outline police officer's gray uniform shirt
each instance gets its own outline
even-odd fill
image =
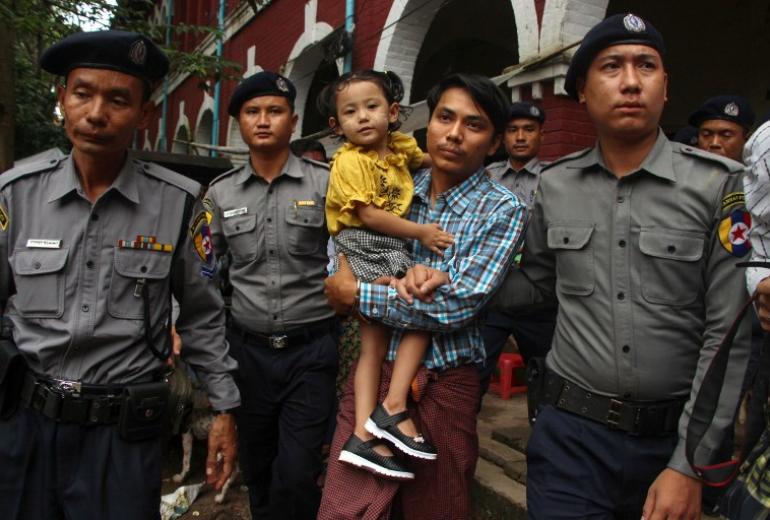
[[[229,275],[233,290],[231,311],[234,320],[242,327],[265,334],[279,333],[334,316],[323,293],[328,235],[325,222],[324,209],[329,173],[327,165],[290,155],[281,173],[270,183],[255,173],[250,162],[213,180],[204,201],[213,213],[211,225],[215,251],[218,257],[229,251],[232,257]]]
[[[542,169],[542,163],[535,157],[529,161],[519,170],[514,169],[509,160],[501,161],[490,164],[486,168],[492,179],[503,185],[516,195],[518,199],[522,202],[530,209],[533,205],[539,182]]]
[[[741,164],[667,140],[662,132],[639,170],[619,179],[606,169],[598,147],[555,162],[544,170],[530,222],[521,271],[509,277],[499,297],[501,306],[511,313],[539,297],[558,298],[559,308],[554,340],[546,362],[549,369],[593,392],[638,401],[656,401],[695,395],[720,341],[747,297],[742,270],[734,267],[746,250]],[[727,377],[716,418],[703,444],[712,450],[719,444],[722,429],[731,424],[747,360],[749,348],[749,325],[747,320],[736,335]],[[668,466],[693,476],[684,454],[684,437],[692,406],[688,401],[680,423],[680,440]]]
[[[143,314],[142,283],[149,289],[152,337],[157,350],[165,346],[169,332],[165,326],[170,303],[169,286],[181,305],[176,328],[183,340],[183,356],[202,380],[215,410],[239,406],[239,393],[229,372],[238,366],[227,354],[222,300],[205,255],[207,243],[194,244],[201,228],[190,229],[204,214],[197,183],[153,164],[127,159],[113,185],[92,204],[85,196],[71,157],[22,166],[0,176],[0,252],[7,261],[0,262],[0,300],[7,301],[6,310],[14,325],[14,338],[30,367],[38,375],[93,384],[116,384],[150,380],[163,365],[146,346]],[[182,222],[187,195],[195,201],[190,222]]]

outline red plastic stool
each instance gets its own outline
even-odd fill
[[[511,394],[526,392],[527,388],[523,377],[520,382],[515,376],[516,369],[524,369],[524,363],[521,355],[513,353],[504,353],[500,355],[498,363],[499,377],[494,377],[490,385],[491,389],[499,394],[502,399],[506,400],[510,398]]]

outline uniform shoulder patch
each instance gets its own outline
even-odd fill
[[[48,171],[57,167],[66,156],[47,159],[22,164],[7,171],[0,175],[0,189],[24,177],[31,175]]]
[[[329,165],[326,163],[312,159],[305,157],[301,157],[299,158],[303,161],[328,170],[330,169]]]
[[[724,196],[721,202],[721,208],[722,212],[726,211],[730,208],[737,205],[745,206],[745,196],[744,192],[731,192]]]
[[[729,212],[720,222],[718,230],[721,244],[727,252],[736,257],[744,257],[751,249],[751,243],[749,239],[749,232],[751,228],[751,215],[742,205],[740,207]],[[723,201],[723,208],[725,208],[725,200],[732,195],[739,195],[736,193],[727,195]],[[732,206],[738,203],[733,203]]]
[[[223,173],[219,175],[212,180],[211,180],[209,184],[209,188],[220,181],[231,176],[232,175],[242,170],[245,166],[240,166],[235,168],[234,168]]]
[[[674,150],[686,155],[718,164],[722,166],[732,173],[740,172],[745,168],[743,164],[728,158],[687,145],[672,142],[671,144]]]
[[[187,192],[197,198],[201,192],[201,186],[198,182],[173,171],[156,164],[137,160],[135,162],[145,174],[152,177],[177,187]]]
[[[6,231],[8,227],[9,222],[9,218],[6,211],[5,210],[1,205],[0,208],[0,229],[2,229],[2,231]]]
[[[541,174],[542,173],[560,164],[583,157],[589,153],[594,149],[592,148],[588,148],[566,155],[548,163],[542,163],[543,165],[541,170]]]
[[[209,219],[206,211],[200,211],[191,222],[189,231],[193,246],[201,262],[200,273],[202,277],[208,278],[212,278],[216,272],[216,263],[214,257],[213,245],[209,223]]]

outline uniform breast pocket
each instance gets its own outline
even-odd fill
[[[702,236],[674,230],[644,230],[640,231],[639,246],[641,253],[641,291],[644,299],[650,303],[670,305],[689,305],[695,301],[701,289],[701,271],[699,262],[703,254],[704,240]]]
[[[107,305],[109,314],[115,318],[130,319],[144,319],[144,305],[142,297],[143,286],[147,285],[151,312],[154,316],[161,309],[165,308],[168,297],[169,284],[168,280],[172,259],[172,254],[138,249],[123,249],[115,248],[113,268],[110,283],[110,293]]]
[[[65,267],[68,254],[68,247],[59,249],[37,249],[19,250],[14,252],[13,264],[15,277],[16,293],[13,298],[14,306],[21,316],[32,318],[58,318],[62,316],[64,307]]]
[[[595,283],[594,262],[594,255],[590,240],[594,230],[594,226],[556,226],[548,228],[547,235],[547,243],[549,248],[555,252],[557,277],[557,290],[564,294],[580,296],[589,296],[594,290]]]
[[[325,240],[326,235],[322,228],[324,224],[324,211],[322,207],[295,207],[292,205],[287,211],[286,224],[287,222],[287,245],[289,253],[295,255],[310,255],[318,252]]]
[[[255,260],[261,252],[259,251],[258,242],[259,237],[256,231],[256,223],[257,217],[254,213],[227,218],[222,220],[222,227],[228,246],[233,258],[233,263],[237,264],[249,262]]]

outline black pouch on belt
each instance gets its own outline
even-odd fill
[[[538,409],[540,403],[544,392],[546,366],[544,357],[536,357],[529,360],[526,370],[527,390],[528,418],[531,425],[535,422]]]
[[[5,337],[0,336],[0,419],[7,419],[13,415],[17,408],[20,400],[20,395],[26,369],[26,364],[18,349],[12,340]]]
[[[118,423],[118,429],[122,438],[127,441],[140,441],[160,437],[163,419],[167,406],[169,391],[168,385],[165,381],[157,382],[136,384],[126,387],[124,390]]]

